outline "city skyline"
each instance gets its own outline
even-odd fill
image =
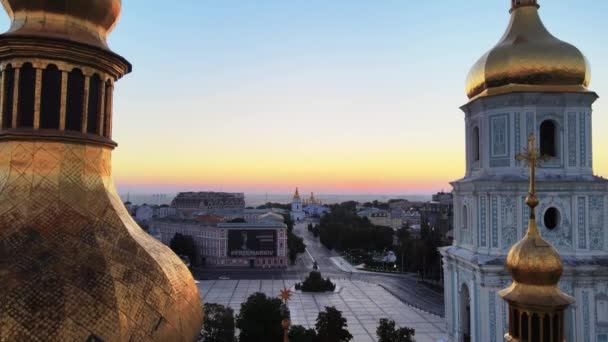
[[[458,108],[467,102],[464,85],[466,74],[478,57],[496,43],[509,20],[507,0],[493,2],[474,0],[446,5],[438,2],[356,1],[335,1],[329,4],[320,1],[285,3],[270,0],[261,2],[183,1],[177,9],[167,9],[165,3],[124,2],[122,16],[109,45],[135,64],[134,72],[116,85],[114,137],[121,147],[114,152],[114,176],[120,192],[170,192],[190,189],[282,193],[292,192],[296,185],[320,193],[431,193],[450,188],[448,183],[464,176],[464,115]],[[608,3],[586,0],[575,4],[564,0],[540,2],[543,21],[554,35],[580,48],[590,61],[592,69],[591,89],[601,96],[594,106],[594,169],[600,176],[608,175],[608,139],[600,130],[608,126],[607,106],[602,96],[608,93],[608,68],[601,63],[608,58],[608,47],[597,44],[597,36],[607,31],[601,15],[608,10]],[[8,18],[3,16],[0,26],[8,27]]]

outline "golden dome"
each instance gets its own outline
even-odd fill
[[[503,93],[528,91],[535,92],[586,92],[591,78],[589,63],[583,54],[575,47],[554,37],[544,26],[539,16],[536,0],[513,1],[510,23],[505,33],[497,45],[479,59],[468,74],[466,85],[466,92],[470,99]]]
[[[121,0],[1,0],[3,5],[11,20],[11,26],[6,35],[40,36],[53,38],[66,39],[102,48],[108,49],[106,39],[108,34],[112,31],[119,17],[121,8]]]
[[[531,306],[548,306],[553,307],[571,304],[573,301],[571,297],[561,292],[558,283],[563,271],[561,259],[556,249],[543,239],[540,235],[534,219],[530,219],[527,235],[512,247],[507,256],[506,266],[513,278],[513,282],[510,287],[499,292],[505,300]]]

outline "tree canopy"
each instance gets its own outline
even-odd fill
[[[393,243],[393,230],[389,227],[378,226],[374,225],[365,217],[358,217],[356,210],[356,202],[346,202],[330,206],[331,212],[325,215],[320,219],[319,230],[320,240],[327,248],[341,250],[359,248],[377,250],[389,249]]]
[[[176,233],[170,242],[170,248],[178,255],[184,255],[189,257],[191,263],[194,263],[196,259],[197,251],[193,238],[191,236],[185,235],[178,233]]]
[[[379,324],[377,328],[376,333],[378,337],[378,342],[414,342],[415,330],[405,327],[400,328],[396,328],[395,321],[384,318],[379,320]]]
[[[307,329],[300,325],[295,325],[290,328],[288,335],[290,342],[315,342],[317,335],[315,329]]]
[[[333,307],[325,307],[325,311],[319,312],[315,326],[317,331],[317,342],[349,342],[353,337],[347,329],[347,320],[342,316],[342,312]]]
[[[237,316],[236,325],[240,331],[239,338],[239,342],[256,342],[260,341],[277,342],[282,341],[283,333],[283,329],[281,323],[283,318],[281,311],[281,300],[277,298],[269,298],[263,293],[258,292],[251,295],[245,303],[241,304],[240,314]]]
[[[204,304],[204,323],[198,341],[201,342],[235,342],[235,328],[234,313],[232,309],[218,304]]]

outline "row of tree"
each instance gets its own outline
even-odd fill
[[[330,206],[331,212],[323,216],[318,227],[320,239],[321,243],[330,249],[343,250],[360,248],[374,250],[382,250],[390,248],[393,244],[393,236],[394,232],[392,228],[388,227],[374,225],[365,217],[358,217],[356,210],[357,203],[352,201]]]
[[[444,240],[440,232],[430,227],[428,223],[423,222],[419,236],[413,237],[410,231],[407,227],[400,229],[397,233],[399,244],[397,251],[397,261],[402,264],[403,271],[418,273],[422,280],[426,278],[435,280],[439,280],[442,271],[441,266],[441,256],[438,250],[439,247],[449,244]]]
[[[238,327],[238,342],[256,342],[260,341],[279,342],[283,340],[282,320],[289,317],[289,311],[285,312],[283,304],[278,298],[271,298],[262,293],[255,293],[250,296],[245,303],[241,304],[240,314],[235,317],[234,312],[231,308],[216,304],[205,304],[203,309],[205,320],[197,342],[237,342],[237,337],[235,333]],[[319,312],[314,329],[296,325],[291,327],[288,334],[290,342],[348,342],[353,338],[348,329],[347,319],[343,317],[342,312],[333,307],[325,307],[324,311]],[[413,342],[414,330],[406,328],[397,328],[394,321],[386,319],[380,319],[377,330],[378,342]]]

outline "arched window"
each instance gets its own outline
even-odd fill
[[[532,315],[531,324],[531,329],[532,341],[539,341],[540,339],[540,329],[541,331],[540,324],[540,319],[537,313],[533,313]]]
[[[96,74],[90,79],[89,92],[88,110],[87,117],[87,132],[91,134],[98,134],[99,118],[100,113],[101,95],[101,80],[98,74]]]
[[[56,66],[51,64],[43,71],[42,76],[41,102],[40,117],[40,127],[44,129],[59,129],[61,102],[61,73]]]
[[[9,63],[4,71],[4,102],[3,106],[2,111],[3,118],[2,123],[3,128],[12,128],[12,119],[14,95],[14,89],[15,71]]]
[[[558,157],[558,137],[557,126],[555,122],[551,120],[547,120],[541,123],[540,130],[540,149],[541,155],[552,157]]]
[[[553,342],[550,340],[551,332],[551,320],[548,314],[545,314],[543,320],[543,329],[542,327],[543,333],[543,342]]]
[[[468,209],[466,205],[464,205],[462,209],[462,217],[461,219],[462,223],[462,227],[463,229],[467,229],[468,227]]]
[[[34,114],[36,72],[31,63],[25,63],[20,70],[19,88],[18,107],[18,127],[24,127],[29,128],[33,127]]]
[[[528,315],[525,311],[521,316],[521,336],[524,337],[528,336],[529,332],[529,328],[528,321],[529,320]]]
[[[480,133],[479,126],[478,128],[477,126],[473,128],[473,142],[472,140],[473,148],[472,152],[473,154],[473,161],[477,161],[476,162],[480,160]]]
[[[461,340],[467,341],[471,341],[471,324],[470,295],[469,290],[467,286],[463,284],[461,289],[461,293],[460,295],[461,299],[460,304],[460,327],[462,332],[462,336],[460,336]]]
[[[68,80],[67,92],[66,115],[66,130],[81,131],[82,127],[82,120],[84,96],[84,84],[85,80],[82,71],[78,69],[74,69],[69,73]]]

